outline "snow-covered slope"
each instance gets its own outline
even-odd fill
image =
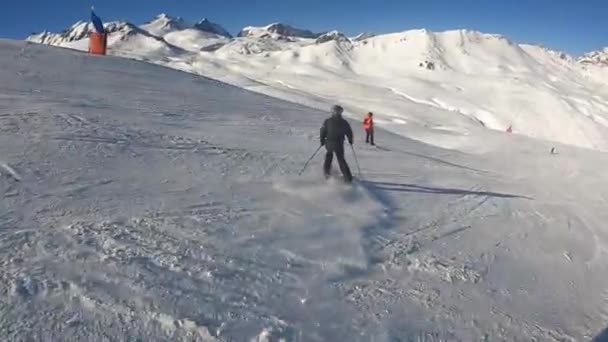
[[[232,35],[225,29],[220,25],[212,22],[208,19],[204,18],[196,24],[195,23],[194,28],[204,32],[206,32],[214,34],[228,38],[232,38]]]
[[[487,149],[477,145],[470,137],[489,129],[501,135],[511,126],[513,133],[551,141],[594,149],[608,150],[608,68],[602,67],[601,53],[592,54],[579,61],[569,55],[537,46],[516,44],[504,36],[468,30],[437,32],[417,30],[375,36],[364,35],[351,40],[336,31],[320,35],[277,23],[262,27],[250,27],[243,29],[236,40],[190,28],[164,33],[162,41],[182,49],[184,53],[155,55],[139,44],[133,48],[123,43],[119,49],[111,48],[111,53],[141,59],[218,79],[248,89],[323,109],[333,102],[344,103],[348,114],[359,119],[367,110],[376,113],[377,122],[389,130],[439,146],[479,152]],[[34,41],[73,47],[75,43],[57,44],[50,38],[33,37]]]
[[[352,38],[353,41],[362,41],[369,38],[376,36],[375,34],[366,32],[364,32]]]
[[[202,50],[205,51],[213,51],[226,44],[231,41],[225,37],[215,34],[202,31],[197,29],[190,28],[171,32],[164,35],[164,40],[185,50],[196,53]]]
[[[237,37],[268,37],[273,36],[294,37],[312,39],[316,38],[320,35],[312,32],[308,30],[298,29],[283,23],[273,23],[263,27],[257,27],[251,26],[243,28],[239,33]]]
[[[77,52],[28,43],[0,40],[0,294],[0,332],[7,341],[143,340],[148,341],[484,341],[586,341],[600,335],[608,320],[606,308],[608,281],[606,187],[607,154],[560,145],[555,156],[548,153],[553,145],[532,139],[480,130],[470,137],[476,144],[488,146],[493,152],[482,156],[442,149],[377,129],[378,148],[365,147],[355,121],[355,144],[361,175],[349,150],[346,158],[360,179],[352,188],[320,178],[321,156],[317,156],[301,178],[296,175],[318,144],[318,128],[327,113],[245,91],[219,82],[144,63],[113,57],[98,58]],[[314,79],[295,57],[292,85],[301,77],[317,85],[338,66],[329,66]],[[335,40],[321,45],[327,52],[347,54]],[[429,104],[415,107],[420,117],[440,110]],[[362,76],[351,77],[351,89],[374,90],[355,86]],[[434,129],[422,129],[423,140],[434,136]],[[269,58],[277,62],[287,57],[280,51]],[[319,52],[312,46],[301,50],[312,56]],[[427,70],[419,70],[417,88],[422,81]],[[309,67],[317,73],[323,64]],[[448,85],[442,76],[434,82]]]
[[[210,76],[273,95],[311,105],[325,106],[335,101],[346,104],[351,114],[357,117],[370,110],[376,113],[378,121],[390,130],[412,137],[419,137],[418,130],[431,129],[435,134],[426,142],[447,147],[474,150],[479,146],[471,146],[469,137],[482,128],[503,132],[510,126],[518,134],[591,148],[608,150],[608,95],[599,78],[588,75],[571,57],[544,49],[515,44],[504,37],[463,30],[437,33],[421,30],[373,37],[357,42],[330,40],[323,44],[292,45],[271,39],[265,39],[272,44],[260,46],[261,39],[253,40],[254,53],[241,57],[234,51],[220,54],[196,56],[194,64],[169,63],[174,67]],[[246,77],[245,83],[233,82],[234,74]],[[248,80],[254,80],[260,84],[249,86]],[[244,41],[236,40],[232,45],[241,45]]]
[[[596,65],[601,66],[608,67],[608,47],[598,51],[594,51],[586,54],[577,60],[579,63],[587,65]]]

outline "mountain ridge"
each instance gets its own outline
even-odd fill
[[[190,23],[179,16],[173,16],[163,12],[139,26],[127,21],[110,21],[105,24],[118,23],[142,29],[153,35],[161,37],[170,32],[191,29],[195,29],[230,39],[247,37],[254,38],[263,38],[286,39],[292,38],[315,39],[340,31],[336,30],[329,30],[316,33],[310,30],[298,28],[282,22],[275,22],[262,26],[245,26],[234,36],[220,24],[216,23],[205,17],[195,23]],[[564,55],[570,56],[577,61],[587,65],[591,64],[608,65],[608,46],[597,50],[588,51],[578,56],[554,49],[545,47],[542,43],[523,43],[516,44],[537,46]],[[46,31],[30,34],[25,40],[46,43],[52,40],[54,46],[59,41],[58,36],[65,37],[66,31],[72,31],[76,25],[81,25],[87,22],[80,20],[61,33],[54,33]],[[376,33],[364,32],[348,38],[354,42],[361,41],[372,37],[387,35],[400,32]],[[505,35],[486,33],[469,29],[449,29],[442,31],[436,31],[435,33],[458,31],[478,32],[508,39]],[[429,31],[424,29],[409,29],[401,32],[406,32],[420,30]],[[82,36],[78,39],[86,38]]]
[[[294,32],[279,25],[253,27],[242,37],[231,38],[190,28],[164,31],[161,38],[128,23],[122,25],[127,32],[119,30],[109,33],[107,53],[146,61],[220,80],[237,86],[315,107],[326,106],[329,100],[343,103],[350,113],[374,109],[379,122],[398,122],[387,127],[399,132],[415,124],[432,127],[442,127],[442,134],[448,130],[466,136],[480,127],[502,132],[513,126],[517,134],[595,149],[608,150],[608,140],[603,131],[608,128],[608,103],[604,104],[600,90],[608,78],[608,71],[600,54],[590,54],[587,61],[537,45],[519,44],[505,36],[464,29],[435,32],[425,29],[411,30],[388,34],[348,37],[338,31],[317,34]],[[30,37],[30,41],[87,51],[86,24],[80,23],[77,29],[54,35],[47,33]],[[161,28],[166,27],[167,16],[157,16]],[[427,143],[449,145],[450,141],[433,139]],[[459,119],[446,129],[446,117],[449,122],[455,114]],[[537,105],[536,101],[544,101],[551,110],[547,111]],[[433,115],[417,115],[431,107]],[[566,131],[555,122],[568,122]],[[484,99],[477,97],[479,93],[486,94]]]

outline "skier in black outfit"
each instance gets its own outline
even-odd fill
[[[331,108],[332,116],[324,121],[323,125],[320,130],[320,144],[325,146],[327,151],[323,168],[326,179],[330,176],[330,171],[334,152],[338,161],[340,169],[344,177],[344,180],[348,183],[352,182],[352,174],[344,158],[344,139],[347,138],[350,145],[353,145],[353,135],[351,127],[347,121],[342,117],[343,107],[336,105]]]

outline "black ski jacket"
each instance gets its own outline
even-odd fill
[[[333,147],[342,146],[346,137],[351,145],[353,144],[353,135],[351,127],[349,123],[340,115],[333,115],[333,116],[325,120],[320,130],[320,139],[321,145],[325,145],[328,147]]]

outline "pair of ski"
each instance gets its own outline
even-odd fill
[[[323,145],[320,145],[315,151],[312,155],[305,163],[303,167],[298,174],[298,176],[301,176],[304,171],[307,167],[310,162],[317,154]],[[352,144],[351,143],[351,148],[359,174],[360,175],[361,175],[361,171],[356,153]],[[350,183],[348,182],[345,180],[346,183]],[[331,177],[331,175],[328,176]],[[354,176],[353,179],[354,181]]]

